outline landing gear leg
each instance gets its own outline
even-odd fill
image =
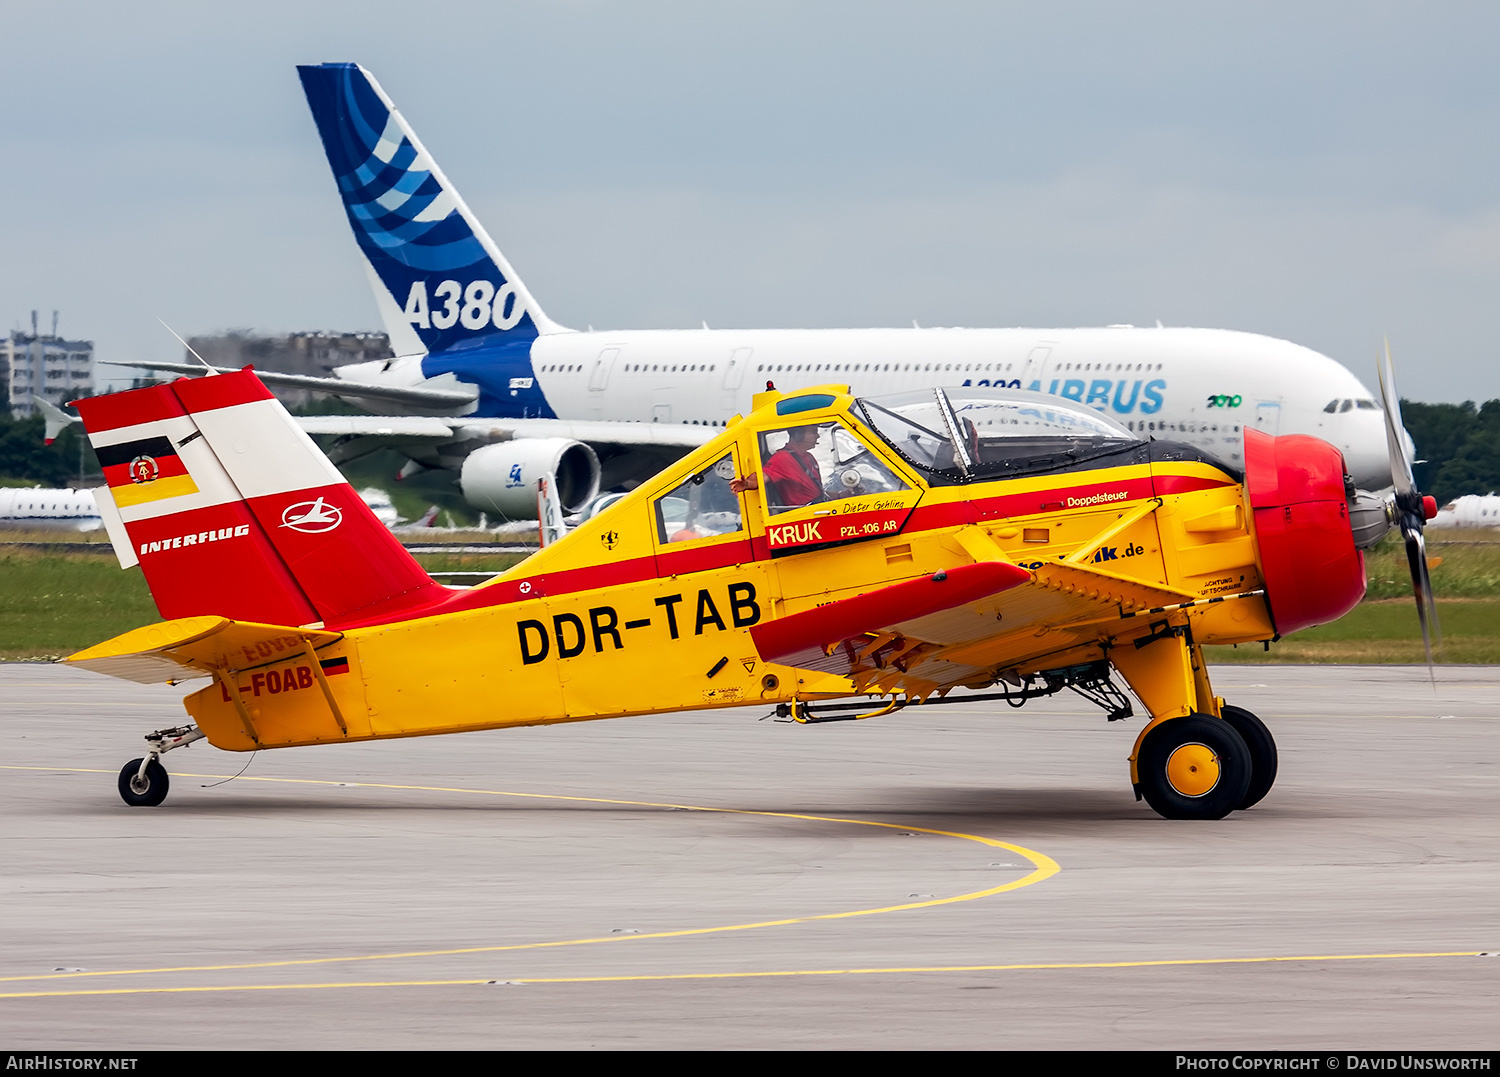
[[[1143,636],[1115,641],[1108,658],[1153,716],[1138,738],[1131,759],[1131,778],[1137,794],[1162,816],[1177,819],[1219,819],[1245,804],[1253,777],[1253,753],[1212,690],[1201,649],[1194,641],[1185,615],[1175,623],[1169,618],[1153,623]]]
[[[154,732],[145,736],[149,750],[146,756],[131,761],[122,768],[118,781],[118,788],[123,801],[130,806],[157,806],[163,802],[169,790],[169,776],[159,761],[160,756],[175,748],[186,746],[205,737],[204,733],[195,726],[184,726]]]

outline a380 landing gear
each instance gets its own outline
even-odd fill
[[[169,776],[159,761],[159,756],[175,748],[186,746],[207,736],[193,725],[152,732],[145,737],[149,750],[147,756],[130,761],[122,768],[118,781],[118,790],[124,802],[130,806],[157,806],[163,802],[169,790]]]

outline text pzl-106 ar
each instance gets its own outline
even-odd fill
[[[1364,594],[1363,547],[1397,521],[1410,535],[1426,601],[1421,499],[1406,479],[1386,501],[1348,490],[1339,451],[1309,436],[1271,437],[1247,429],[1243,477],[1191,446],[1138,438],[1089,408],[1020,390],[938,390],[878,401],[854,398],[842,385],[758,396],[753,413],[566,536],[488,583],[465,590],[441,586],[423,572],[249,369],[80,401],[78,406],[110,485],[101,506],[122,564],[140,564],[164,619],[69,657],[71,664],[144,683],[213,678],[183,701],[193,723],[148,735],[149,754],[121,770],[119,789],[129,805],[161,804],[169,783],[159,755],[201,738],[230,751],[413,736],[706,708],[759,707],[808,724],[980,697],[1018,703],[1069,687],[1121,719],[1133,713],[1116,673],[1149,713],[1129,757],[1133,787],[1162,816],[1217,819],[1266,795],[1277,772],[1276,744],[1260,719],[1214,695],[1201,646],[1263,641],[1342,616]]]

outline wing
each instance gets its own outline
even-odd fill
[[[1128,614],[1195,598],[1189,593],[1077,565],[1052,564],[1030,571],[1005,561],[985,560],[773,620],[750,629],[762,660],[849,677],[859,692],[902,693],[919,698],[960,685],[992,682],[996,671],[1021,662],[1027,657],[1060,651],[1099,634],[1100,628]]]
[[[532,438],[564,438],[584,442],[598,448],[627,450],[647,448],[665,450],[670,460],[710,440],[718,431],[711,427],[600,420],[528,419],[478,419],[425,416],[296,416],[295,421],[309,434],[335,435],[348,439],[373,439],[382,444],[440,444],[480,440],[487,443]]]

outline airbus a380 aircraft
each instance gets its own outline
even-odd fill
[[[298,67],[302,83],[397,358],[339,368],[335,380],[259,372],[263,381],[327,389],[373,410],[399,403],[419,416],[303,419],[305,430],[345,436],[333,455],[336,463],[386,445],[397,446],[419,465],[457,469],[466,499],[479,508],[516,518],[535,517],[537,478],[549,478],[568,512],[584,506],[602,486],[632,485],[711,436],[771,381],[784,392],[824,383],[848,383],[867,396],[944,386],[1004,386],[1040,390],[1094,406],[1145,438],[1162,432],[1242,467],[1243,428],[1318,435],[1340,448],[1357,485],[1375,489],[1390,485],[1383,416],[1371,393],[1344,367],[1311,349],[1254,334],[1192,328],[707,330],[572,331],[551,321],[372,76],[354,63]],[[201,375],[198,365],[155,363],[152,368]]]

